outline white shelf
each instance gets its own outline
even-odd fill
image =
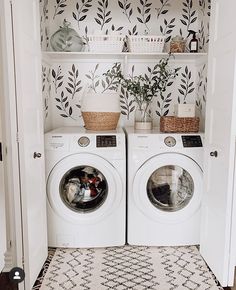
[[[126,60],[131,59],[136,60],[155,59],[159,59],[168,55],[168,53],[133,53],[129,52],[115,53],[104,53],[82,52],[47,52],[43,51],[42,54],[43,60],[47,62],[72,62],[80,60],[89,61],[89,60],[93,61],[96,59],[107,61],[112,59],[117,60]],[[173,60],[180,61],[194,61],[207,58],[207,53],[175,53]]]
[[[174,53],[176,54],[171,54],[175,57],[172,59],[181,60],[195,60],[204,57],[208,56],[207,55],[207,53]],[[144,53],[132,53],[128,52],[130,53],[123,53],[126,55],[131,58],[139,58],[143,59],[150,58],[161,58],[165,56],[168,56],[168,53],[148,53],[150,54]]]

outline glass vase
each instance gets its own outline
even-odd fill
[[[70,28],[70,22],[67,22],[65,18],[62,24],[64,25],[52,35],[50,40],[51,46],[54,51],[67,52],[78,52],[82,51],[84,47],[84,43],[83,40],[74,29]]]
[[[151,103],[149,102],[142,102],[141,104],[137,104],[135,112],[135,129],[142,130],[151,130],[152,128],[152,118]]]

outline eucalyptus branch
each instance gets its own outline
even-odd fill
[[[121,63],[115,63],[112,68],[112,69],[105,73],[104,76],[106,76],[105,80],[102,80],[102,83],[103,89],[102,93],[110,89],[111,90],[115,90],[116,92],[120,83],[121,78],[123,78],[123,76],[121,72]]]
[[[172,85],[173,81],[176,77],[180,68],[171,69],[168,65],[169,60],[170,56],[168,58],[164,58],[160,60],[158,64],[155,65],[153,70],[149,69],[150,77],[141,75],[134,76],[134,68],[132,68],[132,74],[125,78],[121,72],[120,67],[117,69],[118,64],[116,63],[111,70],[107,71],[104,75],[112,79],[117,85],[119,84],[124,89],[126,89],[129,94],[134,97],[134,100],[140,108],[144,102],[150,103],[154,97],[160,93],[161,97],[166,90],[168,86]]]

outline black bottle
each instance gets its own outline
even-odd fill
[[[198,41],[196,37],[196,32],[192,30],[188,30],[189,33],[188,36],[192,35],[192,39],[190,40],[189,47],[191,53],[197,53],[198,51]]]

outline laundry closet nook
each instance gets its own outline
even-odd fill
[[[83,125],[83,120],[81,114],[81,103],[86,96],[87,91],[99,93],[113,92],[116,83],[112,83],[112,78],[103,75],[116,63],[121,63],[122,71],[125,75],[147,75],[150,79],[155,71],[154,67],[163,57],[167,58],[170,48],[170,42],[177,35],[187,41],[183,53],[176,53],[169,59],[172,67],[180,67],[177,78],[169,84],[165,93],[162,97],[158,96],[153,99],[152,107],[154,125],[159,126],[159,117],[173,115],[175,104],[184,103],[196,104],[197,113],[201,120],[201,128],[204,129],[207,80],[207,55],[209,39],[209,25],[211,5],[209,1],[117,1],[60,1],[56,3],[52,1],[40,1],[42,51],[43,95],[45,126],[46,131],[62,126]],[[141,35],[157,35],[164,36],[165,41],[164,48],[159,52],[128,52],[129,48],[125,46],[112,53],[113,47],[109,48],[94,47],[90,48],[91,44],[96,46],[96,41],[88,40],[93,37],[105,34],[123,37]],[[63,25],[64,19],[75,30],[86,44],[81,48],[82,52],[64,52],[71,51],[70,47],[53,47],[59,51],[53,51],[51,36]],[[134,125],[135,103],[131,95],[121,89],[120,96],[121,113],[120,126],[130,126]],[[188,31],[196,31],[198,36],[198,53],[189,53],[189,43],[192,37]],[[101,101],[98,94],[97,107]]]
[[[62,127],[70,130],[70,136],[84,151],[89,144],[105,154],[102,148],[108,146],[107,157],[112,159],[107,164],[99,159],[90,160],[96,169],[96,161],[107,174],[115,168],[125,167],[124,135],[92,132],[90,140],[83,131],[85,106],[93,107],[93,111],[106,112],[107,106],[119,107],[120,112],[118,127],[134,127],[137,104],[132,95],[123,88],[118,86],[117,80],[109,73],[118,67],[122,75],[134,77],[141,74],[146,80],[155,77],[158,65],[162,59],[168,59],[169,70],[176,70],[176,76],[167,82],[163,94],[156,94],[152,99],[151,106],[153,127],[159,131],[161,117],[174,116],[177,104],[194,105],[196,114],[200,121],[200,133],[204,141],[204,188],[201,212],[201,226],[200,253],[222,286],[232,286],[233,282],[235,262],[236,215],[235,206],[234,172],[236,119],[235,73],[236,39],[234,29],[236,22],[234,14],[236,7],[235,1],[231,0],[227,4],[222,0],[99,0],[35,0],[13,1],[3,0],[0,5],[1,17],[1,35],[3,78],[3,157],[5,189],[6,194],[7,250],[5,254],[5,271],[9,271],[14,265],[24,268],[26,275],[24,284],[19,284],[19,290],[27,290],[31,289],[47,256],[48,250],[47,219],[46,206],[48,197],[46,192],[49,188],[49,169],[45,170],[45,165],[56,169],[57,179],[62,173],[57,167],[57,157],[50,159],[48,153],[47,140],[52,140],[51,131]],[[163,48],[158,52],[132,51],[130,39],[140,36],[147,37],[159,37],[163,43]],[[82,171],[93,177],[95,197],[100,189],[106,199],[108,189],[111,183],[101,171],[92,171],[90,166],[85,167],[86,157],[83,167],[74,166],[83,179]],[[68,204],[72,212],[66,222],[73,224],[79,202]],[[60,149],[62,143],[73,151],[75,147],[65,140],[59,141],[54,137],[53,146]],[[100,208],[105,202],[101,199],[99,203],[79,210],[94,214],[93,208]],[[120,41],[119,53],[113,46],[104,45],[110,38]],[[74,172],[68,169],[70,165],[66,160],[64,164],[70,179],[74,178]],[[126,188],[125,177],[119,183],[120,188]],[[117,174],[117,178],[111,177],[115,189],[119,178]],[[179,52],[173,52],[176,47],[171,47],[176,40]],[[70,32],[70,36],[65,40],[63,31]],[[102,39],[102,46],[96,45],[96,39]],[[112,147],[117,147],[120,151],[112,154]],[[61,243],[68,243],[61,234]],[[54,202],[49,198],[50,206]],[[60,222],[56,225],[60,231]],[[110,93],[111,99],[105,98]],[[81,128],[76,133],[76,126]],[[78,141],[76,136],[82,134]],[[96,237],[96,226],[93,231]],[[89,152],[95,155],[93,149]],[[70,162],[75,162],[71,156]],[[84,218],[84,224],[89,223]],[[54,229],[50,226],[50,233]]]

